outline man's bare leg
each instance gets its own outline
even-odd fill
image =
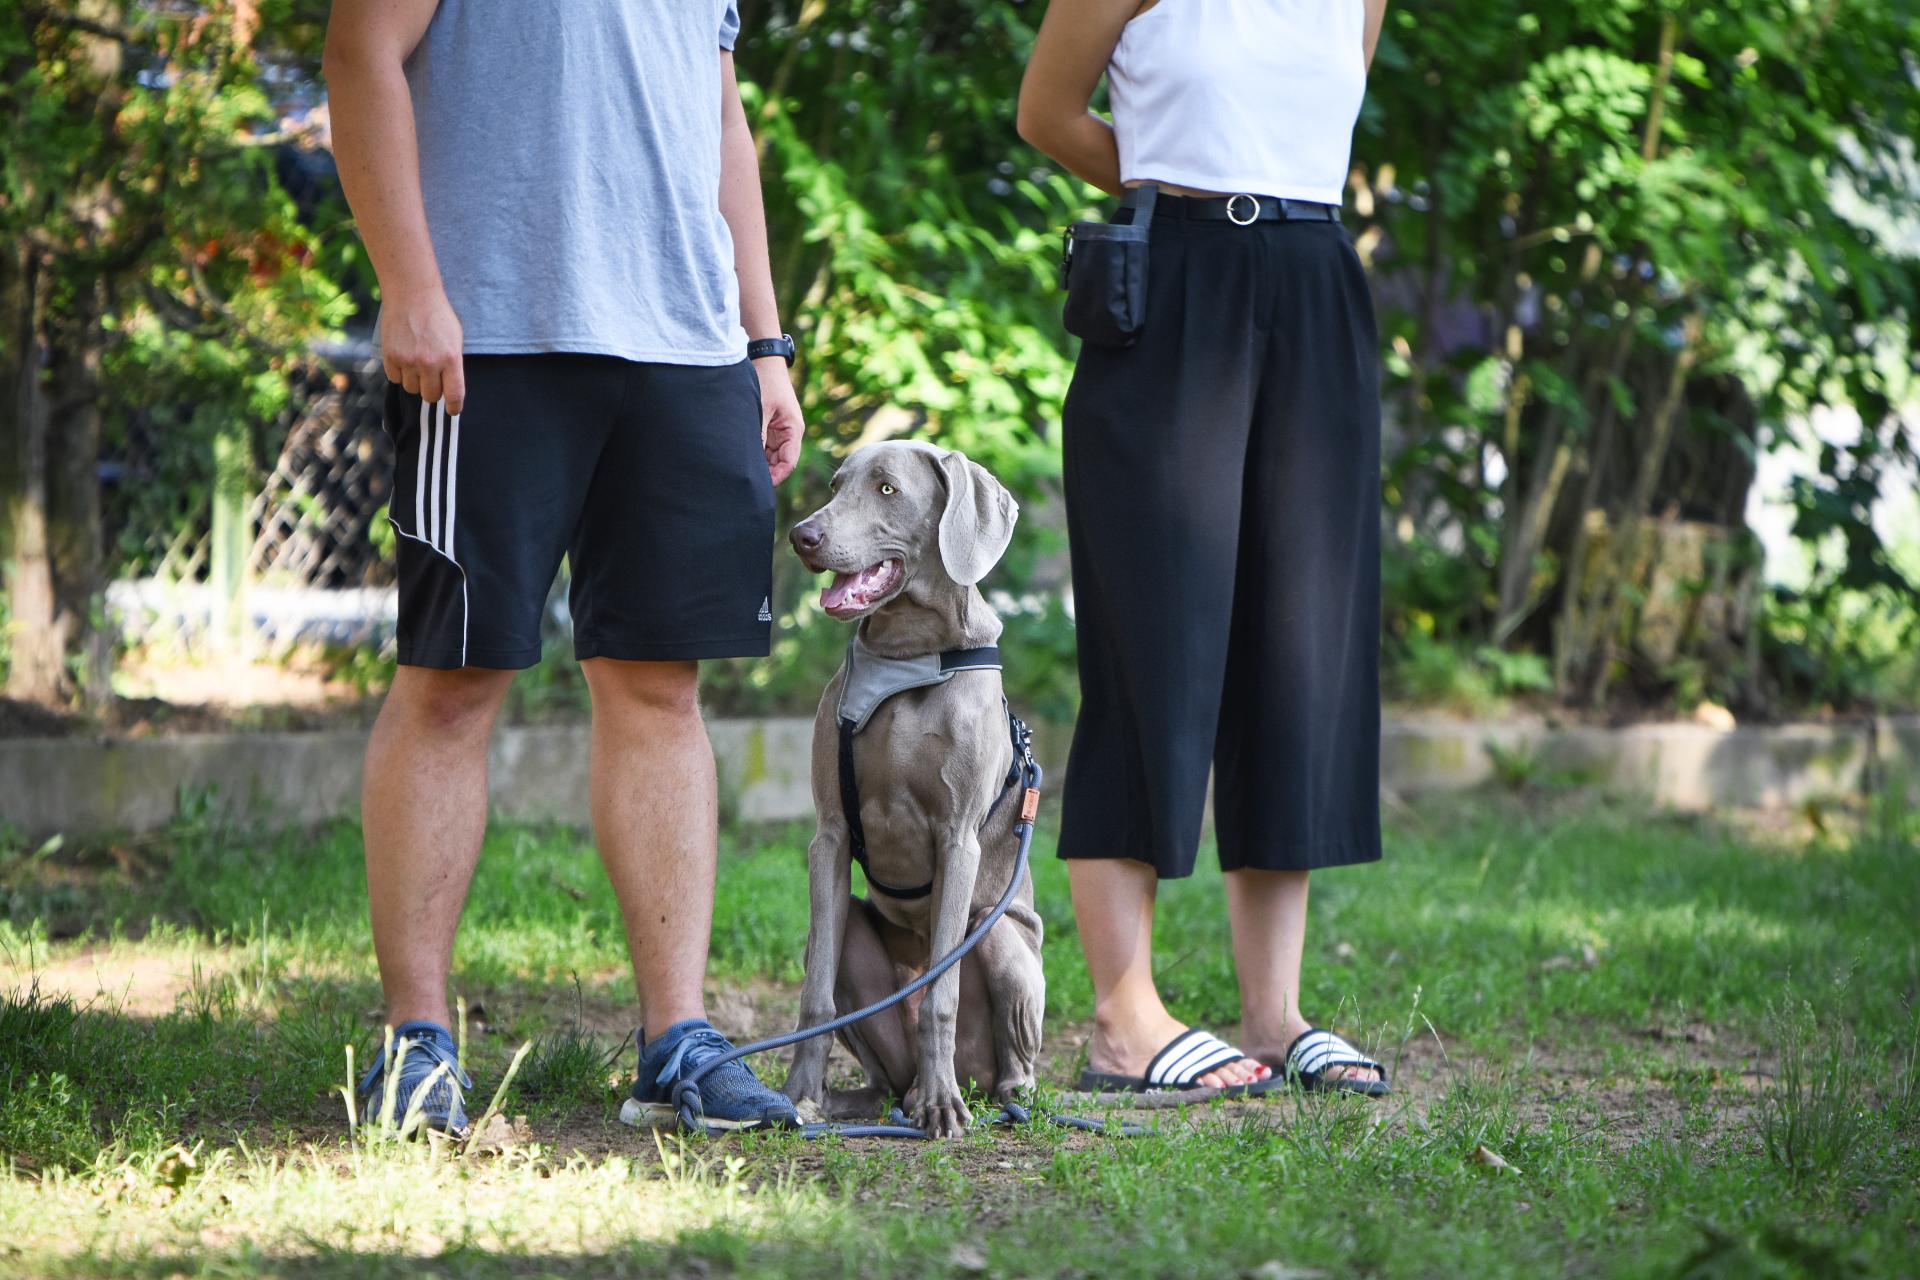
[[[362,813],[372,928],[390,1025],[422,1019],[450,1027],[447,990],[455,934],[485,830],[487,811],[487,752],[492,726],[515,672],[474,668],[446,671],[402,665],[398,670],[369,740],[363,774]]]
[[[582,663],[593,701],[590,790],[594,829],[601,856],[622,909],[644,1025],[655,1035],[675,1022],[705,1017],[703,983],[708,956],[717,856],[717,792],[713,754],[697,702],[697,665],[692,662],[634,662],[594,657]]]

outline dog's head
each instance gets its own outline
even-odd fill
[[[830,502],[795,526],[789,540],[808,569],[836,575],[820,596],[822,608],[831,616],[845,621],[863,617],[885,606],[916,581],[945,579],[965,587],[978,583],[1001,557],[1009,544],[1019,508],[1009,493],[989,471],[960,454],[920,442],[892,441],[861,448],[848,457],[834,477]]]

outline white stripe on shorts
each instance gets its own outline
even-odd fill
[[[426,525],[426,488],[427,482],[430,432],[430,413],[428,404],[422,399],[421,409],[413,534],[418,539],[432,544]]]
[[[447,463],[446,504],[444,550],[448,559],[457,561],[455,553],[456,503],[458,468],[460,413],[453,414],[447,434],[449,438]]]
[[[435,549],[444,551],[440,536],[441,490],[441,475],[442,455],[445,433],[444,400],[435,405],[435,420],[437,429],[434,434],[432,450],[432,471],[428,499],[430,519],[428,540]]]

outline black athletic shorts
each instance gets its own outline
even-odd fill
[[[1064,858],[1131,858],[1150,863],[1164,879],[1193,871],[1211,770],[1218,854],[1225,869],[1307,870],[1379,858],[1380,412],[1377,338],[1366,274],[1339,223],[1191,221],[1175,216],[1181,200],[1162,194],[1151,231],[1145,326],[1134,347],[1083,345],[1064,410],[1064,474],[1083,699],[1066,773],[1059,852]]]
[[[385,420],[398,450],[390,517],[399,535],[398,658],[402,664],[442,669],[529,667],[541,659],[541,612],[563,556],[569,560],[576,657],[673,660],[766,655],[770,645],[774,499],[761,441],[759,383],[750,361],[716,367],[641,363],[592,354],[466,356],[467,401],[457,417],[390,385]]]

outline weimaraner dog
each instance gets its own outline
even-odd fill
[[[839,721],[849,668],[844,664],[822,695],[813,733],[812,784],[819,821],[809,852],[811,916],[800,1017],[806,1027],[883,998],[959,944],[1004,892],[1015,866],[1019,796],[998,804],[1014,757],[999,669],[967,669],[883,698],[851,742],[871,897],[851,896],[853,833],[842,805]],[[994,645],[1002,625],[975,585],[1005,553],[1017,515],[1016,502],[993,475],[961,454],[916,442],[888,442],[856,450],[835,475],[831,501],[792,529],[790,541],[807,568],[836,575],[820,599],[829,616],[858,621],[857,644],[863,674],[902,661]],[[867,1074],[868,1089],[833,1097],[832,1114],[869,1114],[881,1096],[895,1096],[929,1136],[957,1136],[970,1122],[960,1083],[968,1079],[998,1102],[1033,1084],[1044,1009],[1041,921],[1034,911],[1030,876],[1009,910],[961,964],[937,979],[914,1007],[900,1005],[841,1033]],[[818,1036],[797,1046],[785,1091],[794,1101],[826,1106],[827,1038]],[[915,886],[924,896],[892,896],[879,887]]]

